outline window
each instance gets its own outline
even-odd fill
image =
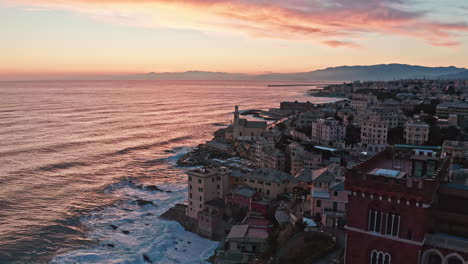
[[[202,180],[200,179],[198,179],[198,183],[201,184],[202,182]]]
[[[212,179],[212,183],[213,182],[215,181],[214,177],[210,179]]]
[[[335,190],[333,194],[335,195],[333,196],[338,196],[338,192],[336,191]]]
[[[375,232],[379,232],[381,231],[382,219],[382,212],[374,210],[369,210],[368,223],[368,230],[371,231]]]
[[[320,208],[321,206],[321,200],[317,200],[316,203],[316,207]]]
[[[190,175],[189,177],[189,181],[192,181],[192,177]]]
[[[200,195],[199,200],[202,201],[202,196],[201,197]]]
[[[191,191],[192,189],[192,185],[189,185],[190,189]]]
[[[370,258],[370,263],[373,264],[390,264],[391,262],[391,258],[389,253],[387,253],[380,251],[373,250],[371,253]]]
[[[218,183],[217,188],[218,189],[220,189],[220,185]]]
[[[269,195],[270,193],[270,191],[268,190],[266,190],[266,194]]]
[[[400,215],[392,213],[388,213],[386,217],[385,230],[385,234],[393,236],[398,236],[399,234],[400,219]]]
[[[190,193],[189,196],[190,200],[192,197],[192,193]]]

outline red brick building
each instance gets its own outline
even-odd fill
[[[345,263],[350,264],[370,263],[375,264],[405,263],[424,264],[466,264],[468,259],[468,188],[462,185],[457,187],[457,191],[448,190],[454,186],[445,184],[448,180],[449,158],[443,157],[431,150],[402,150],[389,148],[348,171],[346,176],[345,187],[351,193],[349,197],[346,232],[346,242]]]

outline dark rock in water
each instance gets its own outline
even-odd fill
[[[119,227],[118,226],[111,224],[110,227],[114,230],[115,230]]]
[[[137,199],[135,202],[140,206],[144,206],[149,204],[152,205],[156,206],[156,204],[155,204],[151,201],[149,201],[141,199]]]
[[[168,193],[172,193],[172,191],[170,190],[168,190],[164,192]]]
[[[154,185],[148,185],[150,186],[146,186],[145,189],[151,191],[162,191],[158,186]]]
[[[123,230],[122,233],[125,234],[129,234],[129,231],[127,230]]]
[[[149,256],[145,254],[143,254],[143,258],[145,262],[152,263],[153,263],[153,262]]]
[[[115,245],[113,244],[106,244],[108,247],[115,248]]]
[[[177,165],[181,167],[205,166],[209,166],[213,159],[227,159],[232,157],[231,155],[213,150],[209,149],[202,145],[195,149],[190,152],[185,154],[177,160]]]
[[[191,244],[190,240],[188,243],[187,241],[187,244]]]
[[[173,243],[178,244],[177,240],[176,242]]]
[[[154,216],[154,214],[149,212],[149,213],[144,214],[144,216]]]

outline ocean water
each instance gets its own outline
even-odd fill
[[[156,263],[203,263],[213,252],[218,243],[188,233],[176,222],[159,220],[158,216],[173,205],[187,200],[184,169],[174,166],[177,158],[195,146],[210,139],[212,132],[231,122],[234,106],[238,104],[241,109],[266,109],[279,106],[279,101],[288,100],[326,102],[332,99],[309,97],[304,92],[311,87],[266,87],[273,82],[211,81],[50,81],[46,82],[0,82],[0,263],[145,263],[144,255]],[[136,205],[137,198],[152,201],[157,205]],[[152,191],[139,186],[158,185],[163,191]]]

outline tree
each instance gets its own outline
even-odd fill
[[[361,141],[360,135],[361,131],[361,130],[359,127],[355,126],[347,126],[346,128],[346,132],[345,143],[348,144],[354,145]]]
[[[393,145],[396,144],[400,144],[404,143],[404,127],[402,126],[399,126],[389,129],[387,137],[388,143]]]

